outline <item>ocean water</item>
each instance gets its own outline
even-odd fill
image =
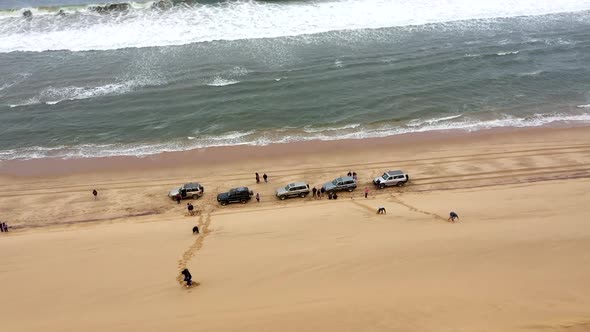
[[[559,123],[571,124],[590,123],[590,0],[442,0],[228,1],[175,2],[174,7],[164,10],[151,9],[152,2],[131,3],[128,11],[105,13],[94,12],[86,0],[5,0],[0,2],[0,160],[38,158],[67,158],[124,155],[143,155],[211,146],[374,137],[437,130],[477,130],[500,127],[528,127]],[[21,17],[24,9],[32,10],[32,20]],[[61,8],[66,16],[56,15]]]

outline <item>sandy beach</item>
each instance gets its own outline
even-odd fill
[[[479,131],[475,133],[429,133],[374,139],[214,148],[140,158],[8,161],[0,163],[0,219],[12,226],[9,233],[0,233],[0,272],[2,323],[4,331],[160,331],[173,329],[215,331],[590,331],[590,212],[584,208],[590,198],[590,127]],[[316,187],[350,171],[358,172],[360,185],[354,193],[344,193],[335,201],[308,198],[279,201],[273,191],[293,181],[304,180]],[[205,186],[205,196],[195,202],[199,215],[187,216],[184,201],[179,206],[166,196],[171,188],[196,180]],[[216,201],[216,194],[236,186],[247,186],[261,195],[261,201],[220,207]],[[412,182],[401,188],[374,189],[369,180],[389,169],[402,169],[410,175]],[[186,266],[200,285],[189,290],[182,288],[177,274]],[[267,173],[271,182],[255,184],[254,172]],[[460,222],[447,223],[448,211],[457,211]],[[387,215],[376,215],[377,206],[387,207]],[[201,235],[192,235],[193,225],[200,225]],[[363,188],[370,187],[369,198],[363,198]],[[98,190],[98,200],[93,199],[91,190]]]

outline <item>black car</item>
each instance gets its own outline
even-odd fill
[[[243,204],[247,203],[251,199],[253,195],[253,191],[250,190],[246,187],[235,188],[231,189],[227,192],[218,194],[217,200],[223,206],[229,203],[235,203],[239,202]]]

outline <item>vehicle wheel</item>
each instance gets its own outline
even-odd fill
[[[405,182],[401,182],[401,181],[397,183],[396,186],[401,187],[405,184]]]
[[[384,189],[385,188],[385,184],[381,183],[380,185],[379,183],[379,189]]]
[[[301,193],[298,195],[302,198],[304,198],[308,195],[305,193]]]
[[[348,190],[347,188],[348,192],[352,192],[355,188],[348,188]]]
[[[219,203],[223,206],[227,205],[227,202],[226,201],[222,201]]]
[[[328,193],[328,195],[334,195],[335,193],[335,191],[330,191],[326,193]]]
[[[286,196],[284,195],[282,195],[278,197],[282,200],[285,200],[286,198]]]
[[[196,194],[194,194],[193,193],[192,198],[196,200],[197,199],[200,197]]]
[[[241,198],[240,203],[245,204],[247,203],[247,200],[246,199],[242,199]]]

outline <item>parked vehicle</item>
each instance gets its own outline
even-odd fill
[[[373,182],[379,189],[383,189],[387,186],[402,186],[406,184],[409,180],[409,176],[404,172],[400,170],[393,171],[388,171],[379,177],[376,177]]]
[[[246,187],[240,187],[236,188],[231,188],[229,191],[225,193],[221,193],[217,195],[217,201],[223,206],[224,206],[230,203],[235,203],[239,202],[243,204],[247,203],[252,197],[254,193]]]
[[[192,198],[197,199],[201,197],[204,193],[204,187],[197,183],[187,183],[179,188],[171,190],[168,195],[171,199],[175,200],[178,194],[180,194],[182,199]]]
[[[276,196],[282,200],[292,197],[299,197],[304,198],[310,193],[309,184],[302,182],[294,182],[296,183],[291,183],[284,187],[285,188],[280,188],[276,190]]]
[[[333,193],[337,191],[343,191],[345,190],[351,192],[357,187],[356,180],[351,176],[346,176],[337,178],[330,182],[325,183],[322,187],[326,192],[331,192]]]

